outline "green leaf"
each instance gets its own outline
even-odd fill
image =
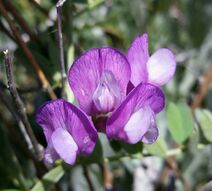
[[[197,109],[199,110],[195,110],[195,115],[199,123],[204,136],[209,142],[212,142],[212,113],[209,111],[205,109],[203,110]]]
[[[166,155],[166,152],[167,148],[166,143],[163,137],[161,136],[159,136],[157,140],[152,144],[151,145],[145,144],[144,145],[145,150],[150,154],[157,156],[158,156],[162,157]]]
[[[67,59],[68,69],[72,67],[71,66],[74,61],[74,46],[72,45],[68,48]],[[73,92],[70,87],[68,81],[69,80],[66,80],[65,85],[65,91],[67,96],[67,100],[71,103],[74,103],[74,96]]]
[[[194,153],[198,151],[198,145],[200,141],[200,131],[197,125],[197,123],[194,123],[194,131],[193,129],[192,133],[189,138],[188,144],[187,146],[190,152]]]
[[[178,143],[182,143],[191,135],[193,127],[193,121],[192,114],[190,109],[184,102],[178,104],[170,103],[168,106],[167,112],[168,124],[168,128],[174,140]]]
[[[63,166],[61,165],[59,166],[58,166],[54,168],[43,176],[43,178],[37,182],[35,186],[30,190],[32,191],[46,191],[51,190],[55,183],[56,183],[61,179],[65,172],[65,170]]]
[[[88,0],[88,5],[90,9],[92,9],[96,7],[105,1],[103,0]]]
[[[68,49],[67,56],[67,63],[69,69],[74,61],[74,59],[75,49],[73,44],[71,44]]]

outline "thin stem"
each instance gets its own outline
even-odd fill
[[[90,191],[95,191],[94,187],[93,186],[92,182],[89,175],[88,170],[86,166],[81,167],[83,168],[83,173],[88,184]]]
[[[63,98],[64,96],[65,98],[64,86],[65,88],[66,73],[64,59],[64,54],[63,43],[62,26],[62,9],[63,3],[66,1],[64,0],[59,0],[56,5],[57,13],[57,34],[58,40],[59,56],[59,60],[61,71],[61,77],[62,89],[61,93]]]
[[[18,145],[25,156],[26,157],[32,159],[36,168],[38,177],[42,177],[47,171],[47,169],[43,163],[41,162],[43,161],[38,161],[38,160],[37,156],[33,155],[32,149],[31,151],[30,148],[32,148],[32,144],[27,132],[26,131],[26,130],[23,123],[20,118],[15,111],[12,101],[8,96],[5,91],[5,89],[2,82],[0,80],[0,95],[1,99],[0,100],[5,106],[11,114],[12,116],[15,120],[19,127],[19,129],[10,127],[10,126],[8,123],[7,126],[10,130],[11,136],[9,137],[12,137],[11,140],[14,143],[12,144]]]
[[[32,144],[32,143],[26,131],[23,123],[19,117],[15,112],[13,109],[11,104],[7,96],[4,92],[4,86],[3,88],[2,83],[0,83],[0,92],[1,100],[10,112],[17,123],[21,132],[21,133],[23,136],[24,140],[27,144],[27,146],[31,153],[33,147]]]
[[[98,164],[101,171],[102,177],[103,177],[104,189],[107,190],[112,190],[113,186],[112,181],[112,174],[109,168],[107,163],[105,162],[101,163]]]
[[[48,81],[45,75],[38,64],[32,53],[23,40],[20,33],[19,32],[16,28],[13,22],[10,18],[7,13],[7,11],[4,6],[2,0],[0,0],[0,12],[7,22],[12,31],[14,36],[15,36],[16,40],[19,45],[23,50],[23,51],[30,62],[34,68],[36,72],[39,79],[40,80],[43,87],[43,88],[47,90],[51,99],[55,99],[57,98]]]
[[[62,7],[66,0],[58,0],[57,5],[56,3],[56,7]]]
[[[39,3],[38,3],[34,0],[29,0],[29,2],[33,4],[42,14],[43,12],[43,16],[44,15],[48,18],[49,17],[48,12],[45,8],[41,7]]]
[[[193,100],[193,102],[191,106],[191,107],[193,111],[197,108],[201,106],[201,104],[204,99],[204,98],[207,94],[209,87],[210,83],[211,85],[212,79],[212,66],[204,75],[202,78],[202,79],[199,86],[198,91],[195,96]]]
[[[34,154],[38,157],[39,161],[42,157],[42,148],[37,141],[32,129],[32,128],[29,122],[26,114],[26,110],[24,104],[21,99],[18,93],[16,88],[14,79],[13,74],[12,64],[8,49],[7,51],[4,51],[5,57],[5,61],[6,73],[8,81],[8,85],[10,93],[18,110],[18,113],[27,133],[30,138],[33,148]],[[25,134],[24,136],[26,136]]]
[[[33,92],[39,91],[39,86],[29,86],[31,87],[17,88],[16,88],[19,94],[25,94]],[[4,83],[0,81],[0,88],[3,89],[8,90],[8,88]]]
[[[8,29],[7,31],[7,29],[1,21],[0,22],[0,30],[3,32],[10,38],[14,41],[17,41],[15,39],[9,31]]]
[[[12,3],[11,0],[5,0],[3,1],[5,6],[6,6],[7,10],[10,11],[13,16],[19,24],[26,32],[30,37],[33,40],[39,41],[37,37],[33,31],[31,31],[31,30],[27,23],[16,8]]]

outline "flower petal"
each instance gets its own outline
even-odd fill
[[[151,144],[156,141],[157,137],[158,139],[159,134],[158,127],[157,129],[156,124],[153,124],[144,135],[145,136],[143,136],[141,141],[147,144]]]
[[[85,155],[90,154],[93,150],[98,137],[96,129],[94,127],[92,122],[90,121],[85,113],[72,104],[68,103],[66,100],[62,99],[58,99],[58,100],[51,101],[46,103],[42,106],[40,108],[37,112],[36,119],[37,123],[43,128],[46,139],[49,144],[51,140],[51,137],[54,131],[59,128],[63,128],[67,130],[73,138],[77,145],[79,150],[79,153]]]
[[[53,133],[51,137],[52,144],[54,148],[60,157],[67,163],[72,165],[75,163],[78,149],[78,147],[71,135],[70,135],[66,129],[62,128],[57,128]]]
[[[67,118],[70,118],[69,116],[71,116],[71,119],[70,123],[71,129],[68,129],[78,146],[79,150],[82,155],[89,155],[93,151],[98,138],[98,135],[96,130],[93,124],[84,112],[75,106],[71,104],[69,104],[69,108],[72,110],[68,110],[70,113],[65,114],[67,115]],[[71,111],[73,112],[71,113],[70,111]]]
[[[139,109],[139,110],[133,113],[124,127],[124,129],[123,129],[126,134],[128,139],[128,143],[134,144],[139,142],[141,139],[154,124],[155,126],[155,115],[149,106],[146,106]]]
[[[176,66],[176,61],[174,56],[172,52],[168,49],[163,48],[158,50],[149,58],[149,59],[147,63],[148,78],[148,82],[156,85],[161,86],[167,83],[173,76],[175,72]]]
[[[45,149],[44,158],[46,162],[51,164],[52,163],[56,160],[60,158],[60,157],[55,150],[52,144],[52,142],[51,140],[48,144],[47,148]]]
[[[65,115],[65,111],[64,106],[65,100],[53,100],[55,101],[50,101],[45,103],[37,110],[36,115],[36,122],[43,128],[46,139],[49,144],[51,137],[51,136],[54,131],[58,128],[62,128],[67,126],[66,124]]]
[[[148,45],[148,35],[149,34],[145,33],[141,36],[136,38],[131,45],[128,50],[128,52],[127,57],[131,67],[131,82],[132,82],[134,86],[136,86],[141,82],[147,82],[148,75],[147,72],[146,64],[149,58]]]
[[[124,129],[126,125],[130,120],[131,117],[142,108],[149,107],[154,113],[158,113],[159,112],[164,108],[165,100],[163,92],[157,87],[153,85],[140,83],[139,85],[132,90],[126,98],[121,104],[111,115],[108,119],[107,121],[106,128],[106,133],[109,139],[120,139],[129,142],[128,139],[126,132]],[[139,117],[135,117],[137,122],[140,118],[140,112],[142,113],[144,111],[140,111],[139,113]],[[141,126],[145,129],[147,122]],[[150,119],[152,118],[150,114],[146,114],[149,118]],[[141,128],[138,124],[137,128]],[[144,120],[140,121],[144,123]],[[132,127],[136,129],[136,126]],[[131,124],[134,122],[130,122]]]
[[[111,71],[105,71],[102,75],[100,82],[95,91],[93,95],[93,100],[95,105],[97,109],[103,113],[107,113],[110,112],[115,109],[117,105],[119,105],[121,98],[119,87]]]
[[[123,54],[116,50],[111,48],[97,48],[89,50],[85,53],[74,62],[69,72],[69,78],[68,76],[70,86],[73,91],[81,109],[83,109],[87,114],[92,115],[99,113],[94,104],[92,99],[95,91],[100,81],[102,74],[106,71],[110,71],[113,75],[118,85],[120,90],[121,98],[126,96],[126,88],[128,83],[130,79],[130,66],[127,60]]]

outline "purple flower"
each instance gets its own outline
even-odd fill
[[[45,160],[49,163],[53,163],[57,159],[61,158],[67,163],[71,165],[75,163],[77,155],[83,155],[85,156],[90,154],[93,150],[95,146],[98,137],[97,132],[92,123],[88,118],[84,112],[79,109],[75,106],[62,99],[52,101],[48,102],[41,106],[37,112],[36,117],[36,121],[43,129],[47,143],[47,147],[45,151]]]
[[[159,88],[155,86],[150,84],[141,83],[131,91],[126,98],[116,110],[112,112],[111,116],[108,119],[106,125],[106,133],[109,139],[121,140],[128,143],[133,144],[137,143],[140,141],[150,144],[154,142],[158,136],[158,130],[156,126],[156,122],[155,115],[163,109],[164,107],[165,100],[163,92]]]
[[[73,64],[69,72],[69,78],[68,76],[70,86],[79,104],[79,107],[83,110],[89,115],[94,115],[107,113],[113,111],[122,101],[126,96],[127,85],[130,79],[130,66],[126,58],[123,54],[116,50],[111,48],[96,48],[88,51],[78,58]]]
[[[147,33],[146,33],[141,36],[136,38],[131,45],[128,50],[128,52],[127,57],[131,67],[131,79],[130,79],[133,85],[136,86],[141,82],[146,82],[159,86],[161,86],[167,83],[173,76],[175,72],[176,67],[176,63],[175,58],[173,54],[169,49],[163,48],[159,49],[150,57],[149,58],[148,45],[148,37]]]
[[[163,92],[157,86],[146,83],[148,81],[143,81],[140,83],[127,95],[127,86],[128,86],[131,74],[130,66],[125,56],[117,50],[109,48],[100,48],[98,49],[91,49],[85,53],[74,62],[69,72],[69,83],[79,104],[80,108],[90,115],[101,115],[95,122],[95,123],[101,131],[105,131],[109,139],[121,140],[133,144],[142,141],[146,143],[153,143],[156,139],[158,135],[158,131],[156,124],[155,115],[163,109],[165,100]],[[110,113],[106,115],[101,114]]]

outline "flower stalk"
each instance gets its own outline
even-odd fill
[[[6,73],[8,81],[8,87],[11,95],[16,106],[18,110],[18,114],[24,126],[26,131],[23,132],[25,132],[24,135],[27,140],[28,144],[29,142],[28,137],[29,135],[30,140],[32,145],[29,144],[29,148],[29,149],[33,151],[33,155],[37,156],[38,160],[41,160],[42,158],[42,152],[43,148],[42,147],[38,142],[34,134],[31,126],[28,120],[26,113],[26,109],[23,102],[20,97],[17,90],[15,85],[15,81],[13,75],[13,68],[9,51],[7,49],[5,52],[4,50],[5,57],[5,61]],[[28,136],[26,137],[26,132]]]
[[[66,75],[67,77],[66,72],[64,58],[63,40],[62,27],[62,7],[65,1],[66,0],[59,0],[56,5],[57,13],[57,37],[59,52],[59,60],[61,71],[61,85],[62,83],[61,93],[62,97],[65,97],[65,85]]]

